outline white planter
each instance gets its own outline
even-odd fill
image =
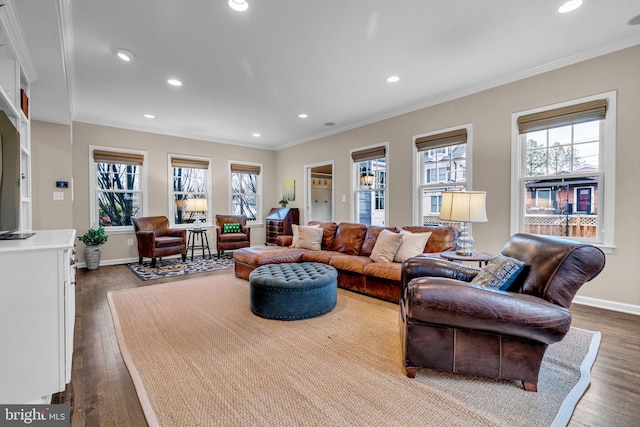
[[[93,246],[86,246],[84,254],[85,254],[85,260],[87,269],[91,270],[98,269],[100,261],[101,255],[101,245],[95,245]]]

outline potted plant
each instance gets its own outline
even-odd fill
[[[90,229],[83,235],[77,238],[86,245],[85,250],[85,260],[87,269],[97,269],[99,266],[101,254],[101,244],[106,242],[108,238],[103,227],[100,226],[96,229]]]
[[[279,203],[282,208],[286,208],[288,203],[288,202],[289,201],[284,198],[282,198],[279,202]]]

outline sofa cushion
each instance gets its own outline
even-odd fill
[[[516,259],[505,256],[506,255],[498,254],[489,261],[489,262],[471,281],[471,283],[487,288],[503,290],[507,290],[510,286],[524,269],[525,263]]]
[[[339,223],[332,246],[331,246],[330,250],[341,252],[348,255],[359,255],[360,251],[367,229],[367,225],[356,223]]]
[[[307,262],[317,262],[324,263],[329,265],[332,257],[337,256],[344,255],[340,252],[330,251],[326,250],[316,251],[305,250],[304,254],[302,256],[302,261]]]
[[[385,227],[381,226],[369,225],[363,242],[360,251],[360,256],[370,256],[375,245],[377,241],[379,235],[382,230],[387,230],[397,232],[400,230],[396,227]]]
[[[339,270],[362,274],[364,273],[364,268],[369,264],[374,262],[368,257],[361,256],[343,255],[337,255],[330,258],[329,265]]]
[[[388,230],[382,230],[377,237],[375,245],[370,255],[371,260],[375,262],[393,262],[395,256],[402,243],[403,239],[402,234],[393,232]]]
[[[334,222],[310,221],[308,226],[318,226],[323,229],[323,240],[321,246],[322,250],[329,250],[332,246],[338,226],[338,224]]]
[[[438,225],[427,225],[425,226],[406,226],[402,228],[405,230],[414,233],[419,233],[430,232],[432,233],[425,246],[423,253],[439,253],[444,251],[455,250],[457,247],[458,230],[452,226]]]
[[[389,280],[396,282],[401,282],[402,264],[393,262],[391,263],[376,263],[372,262],[364,267],[364,275],[369,276],[375,277],[380,279]]]
[[[323,230],[318,227],[310,226],[312,227],[298,227],[298,238],[297,242],[295,246],[297,248],[308,249],[318,251],[321,249],[321,244],[323,236]]]
[[[306,228],[306,226],[300,226],[296,224],[292,224],[292,227],[291,225],[293,235],[290,247],[297,247],[298,242],[299,238],[300,228]],[[311,226],[308,227],[320,228],[319,227],[318,225],[315,225]]]
[[[394,257],[394,262],[401,262],[408,258],[414,257],[423,253],[426,244],[432,233],[431,232],[423,233],[412,233],[405,230],[401,230],[402,242]]]

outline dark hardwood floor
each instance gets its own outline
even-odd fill
[[[147,426],[131,379],[120,354],[106,297],[109,291],[179,280],[172,278],[144,282],[135,277],[124,265],[101,267],[97,270],[89,271],[80,268],[77,273],[77,308],[72,379],[65,392],[54,396],[54,402],[71,404],[71,426]],[[640,420],[640,316],[631,315],[574,304],[571,308],[573,315],[573,326],[602,332],[602,341],[596,362],[592,370],[590,387],[579,402],[569,425],[574,426],[639,426]],[[213,272],[183,277],[188,279],[222,272]]]

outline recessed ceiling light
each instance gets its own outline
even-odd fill
[[[336,124],[333,122],[325,122],[324,125],[327,126],[333,126]]]
[[[254,137],[261,137],[261,134],[257,132],[255,132],[251,135]]]
[[[308,115],[306,113],[302,113],[297,115],[299,116],[297,117],[302,118],[308,118]]]
[[[249,5],[246,0],[228,0],[228,5],[234,10],[239,12],[243,12],[247,10],[249,6]]]
[[[398,76],[392,75],[394,76],[390,76],[385,80],[390,83],[395,83],[399,81],[400,80],[399,76]]]
[[[150,119],[154,119],[155,117],[155,115],[151,114],[144,114],[144,117]]]
[[[129,62],[133,60],[135,56],[130,50],[124,49],[122,48],[118,48],[114,50],[114,51],[118,58],[125,62]]]
[[[169,85],[175,86],[177,87],[182,86],[182,82],[180,80],[174,79],[172,78],[167,81]]]
[[[582,5],[582,0],[570,0],[566,2],[558,9],[559,14],[560,13],[565,13],[570,12],[576,9]]]

